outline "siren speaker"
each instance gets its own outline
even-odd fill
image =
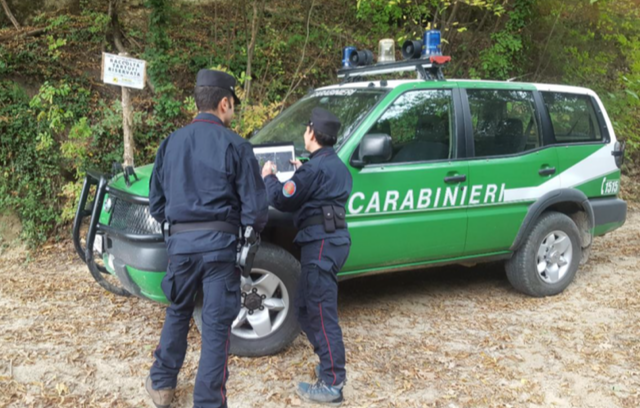
[[[351,52],[350,57],[350,61],[353,66],[362,66],[369,65],[373,63],[373,53],[369,50],[356,50]]]
[[[402,55],[404,59],[411,59],[420,58],[422,51],[423,42],[419,40],[408,40],[403,43],[402,49]]]

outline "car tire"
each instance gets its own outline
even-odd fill
[[[515,289],[530,296],[537,297],[553,296],[562,292],[573,280],[579,266],[582,256],[581,240],[578,228],[571,218],[564,214],[557,212],[546,212],[540,217],[523,244],[505,264],[507,278]]]
[[[232,328],[230,346],[230,353],[237,356],[248,357],[255,357],[276,354],[288,346],[300,334],[300,329],[293,303],[301,269],[300,264],[293,255],[278,246],[267,243],[262,243],[256,255],[251,273],[252,281],[257,283],[268,274],[272,274],[279,279],[278,289],[274,292],[273,299],[280,299],[286,304],[284,310],[269,313],[273,322],[272,331],[267,335],[252,338],[251,327],[248,320],[240,327]],[[193,314],[194,321],[201,332],[202,322],[202,298],[199,294]],[[247,295],[251,294],[252,289],[246,292],[241,288],[243,292],[243,304],[237,321],[249,310],[244,304]],[[256,293],[261,294],[260,285],[256,285]]]

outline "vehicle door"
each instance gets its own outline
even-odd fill
[[[392,150],[389,158],[357,166],[348,164],[353,177],[353,190],[347,207],[349,226],[352,237],[351,254],[343,271],[383,268],[396,265],[406,265],[459,256],[463,253],[466,231],[466,210],[463,204],[466,187],[467,161],[458,159],[461,155],[457,138],[462,136],[462,113],[457,89],[444,88],[440,89],[412,89],[391,92],[388,98],[392,102],[382,106],[373,113],[375,120],[364,122],[359,143],[369,135],[390,135]],[[350,152],[351,160],[358,157],[359,145],[354,143]]]
[[[609,146],[610,137],[606,122],[601,109],[595,98],[589,95],[550,90],[540,92],[553,129],[551,142],[558,147],[559,172],[562,188],[577,188],[591,198],[603,196],[615,196],[619,191],[620,169],[615,165],[615,157],[611,155],[613,146]]]
[[[509,250],[518,232],[530,205],[545,194],[560,187],[557,169],[558,161],[556,148],[543,144],[542,122],[536,99],[541,98],[534,89],[486,89],[469,87],[461,92],[469,130],[467,137],[472,146],[473,158],[469,160],[468,228],[464,255],[489,255]]]

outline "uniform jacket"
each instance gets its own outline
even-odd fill
[[[289,181],[282,184],[274,174],[265,178],[270,204],[281,212],[294,212],[294,225],[299,229],[303,221],[309,217],[322,214],[322,206],[329,205],[345,207],[352,189],[352,178],[347,168],[337,155],[333,147],[324,147],[311,154],[310,160],[301,166]],[[334,237],[342,237],[349,238],[348,229],[339,229],[332,233],[325,233],[323,225],[314,225],[304,229],[297,234],[295,241],[299,244]]]
[[[223,221],[240,226],[253,226],[259,233],[267,223],[268,205],[265,186],[260,174],[259,166],[250,143],[223,125],[220,119],[212,114],[200,113],[192,123],[176,131],[161,143],[156,156],[154,169],[151,177],[149,198],[151,215],[159,222],[182,223],[214,221]],[[232,234],[214,231],[192,231],[173,235],[167,239],[169,254],[207,252],[231,247],[237,240]]]

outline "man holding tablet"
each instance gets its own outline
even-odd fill
[[[281,211],[294,212],[294,224],[299,231],[294,241],[301,247],[301,258],[302,272],[295,302],[300,324],[321,362],[316,368],[317,383],[299,383],[297,392],[305,400],[337,406],[344,400],[342,390],[346,379],[345,362],[345,350],[341,330],[338,322],[337,299],[337,275],[347,260],[351,243],[345,217],[345,206],[352,189],[352,178],[347,168],[337,155],[333,147],[336,143],[341,123],[335,115],[323,108],[314,108],[304,134],[305,149],[311,153],[310,160],[304,164],[299,161],[294,161],[297,170],[291,179],[283,183],[276,177],[277,167],[271,160],[264,164],[262,172],[271,205]]]

